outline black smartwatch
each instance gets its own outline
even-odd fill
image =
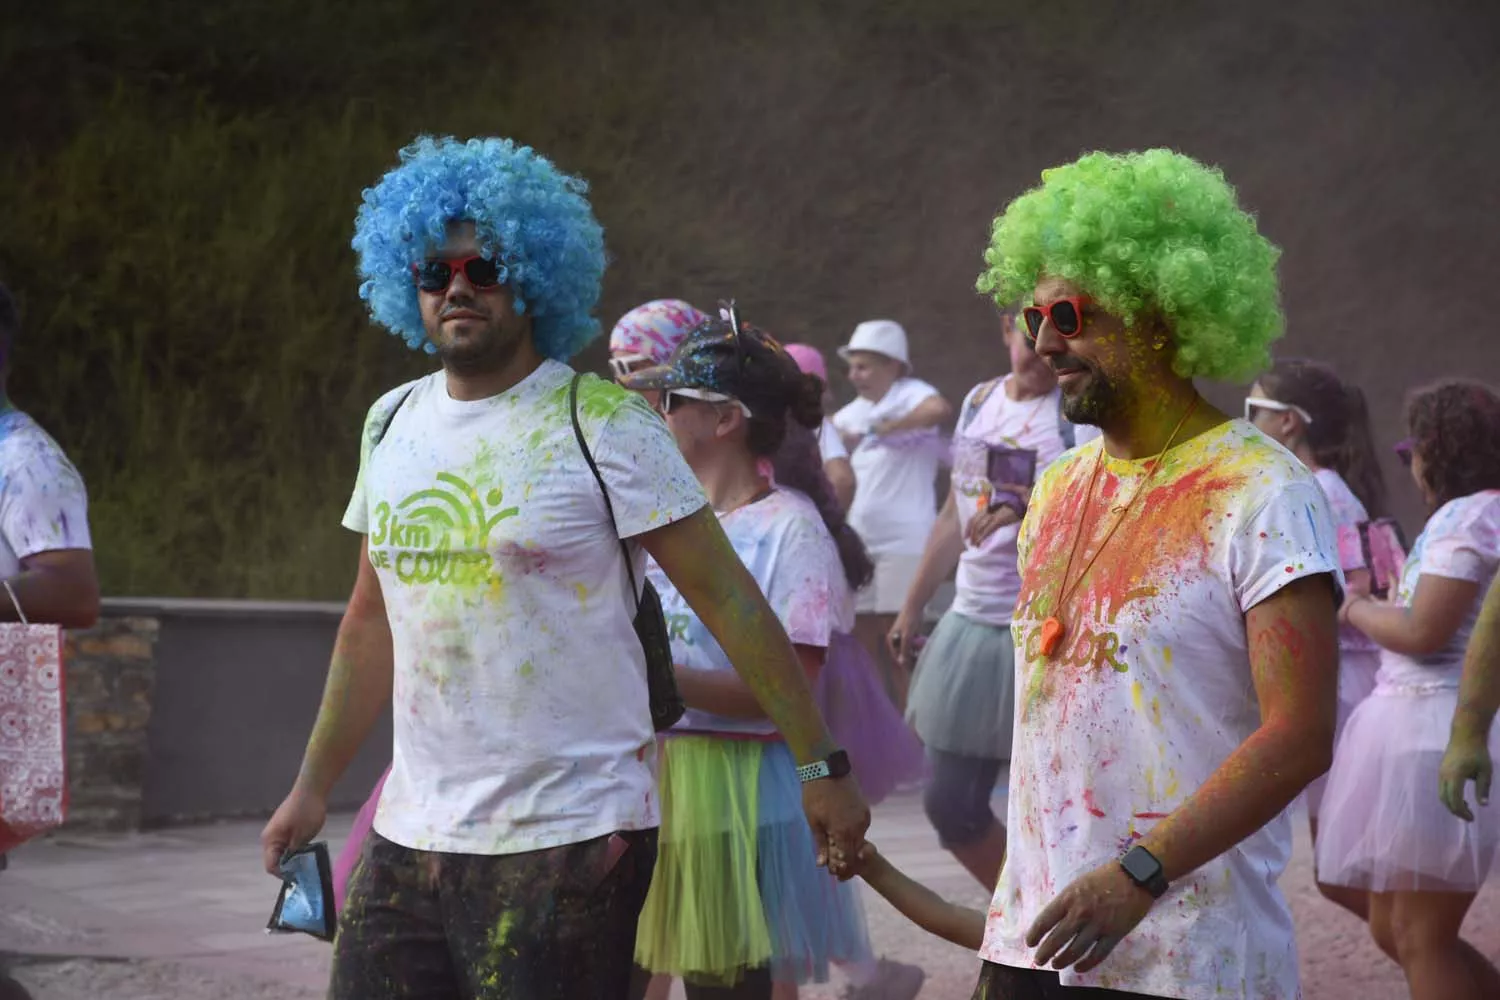
[[[803,783],[826,778],[836,779],[845,777],[851,773],[851,766],[846,751],[839,749],[829,754],[825,759],[799,766],[797,770],[799,781]]]
[[[1167,890],[1169,886],[1164,876],[1162,866],[1158,859],[1142,846],[1136,845],[1124,854],[1119,861],[1121,868],[1136,885],[1146,891],[1155,899],[1159,899]]]

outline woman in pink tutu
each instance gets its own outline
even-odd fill
[[[1369,592],[1372,584],[1359,528],[1384,514],[1384,485],[1371,439],[1368,413],[1362,390],[1341,380],[1330,366],[1314,361],[1290,359],[1279,361],[1253,385],[1245,403],[1245,418],[1286,448],[1312,470],[1329,501],[1338,532],[1341,566],[1352,591]],[[1345,625],[1341,628],[1336,738],[1355,708],[1374,688],[1379,662],[1379,646],[1358,629]],[[1367,918],[1367,895],[1361,891],[1318,882],[1321,894],[1363,919]],[[1313,841],[1317,841],[1319,811],[1327,781],[1326,775],[1309,785],[1304,795]]]
[[[1438,802],[1440,765],[1455,710],[1464,655],[1485,592],[1500,568],[1500,395],[1478,383],[1451,380],[1413,393],[1407,407],[1410,440],[1398,448],[1433,514],[1413,547],[1393,599],[1383,602],[1353,588],[1339,616],[1381,646],[1381,661],[1374,692],[1355,708],[1338,743],[1322,805],[1316,868],[1322,881],[1368,892],[1368,921],[1376,943],[1402,965],[1413,1000],[1477,1000],[1500,997],[1500,971],[1458,936],[1464,917],[1489,872],[1500,840],[1500,808],[1480,805],[1470,823],[1451,815]]]

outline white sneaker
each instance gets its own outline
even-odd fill
[[[878,961],[876,977],[861,986],[848,985],[841,995],[842,1000],[915,1000],[925,981],[925,971],[919,967],[882,958]]]

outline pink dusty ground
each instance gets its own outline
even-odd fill
[[[117,837],[66,836],[18,849],[0,880],[0,951],[73,958],[62,961],[27,961],[16,972],[40,1000],[143,1000],[160,997],[180,998],[309,1000],[324,995],[329,946],[303,937],[268,936],[262,931],[278,887],[259,868],[258,823],[228,823]],[[1297,918],[1307,1000],[1399,1000],[1407,995],[1399,970],[1376,951],[1358,922],[1318,898],[1311,880],[1304,822],[1292,868],[1283,882]],[[980,908],[988,896],[938,848],[915,796],[901,796],[879,808],[870,836],[900,867],[948,897]],[[970,954],[911,928],[880,899],[867,892],[871,934],[880,953],[925,967],[929,977],[920,996],[929,1000],[967,1000],[978,964]],[[1471,913],[1464,932],[1484,953],[1500,959],[1500,889],[1492,880]],[[336,847],[347,829],[348,816],[331,821],[327,839]],[[837,997],[838,984],[803,990],[805,1000]]]

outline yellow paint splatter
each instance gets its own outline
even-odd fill
[[[1143,696],[1143,687],[1139,681],[1133,681],[1131,685],[1131,695],[1133,705],[1137,711],[1144,711]]]
[[[1174,769],[1169,769],[1168,776],[1168,784],[1164,792],[1165,798],[1169,800],[1173,799],[1177,796],[1179,789],[1179,779]]]
[[[575,590],[580,606],[586,605],[588,592],[586,586],[581,582],[575,584]]]

